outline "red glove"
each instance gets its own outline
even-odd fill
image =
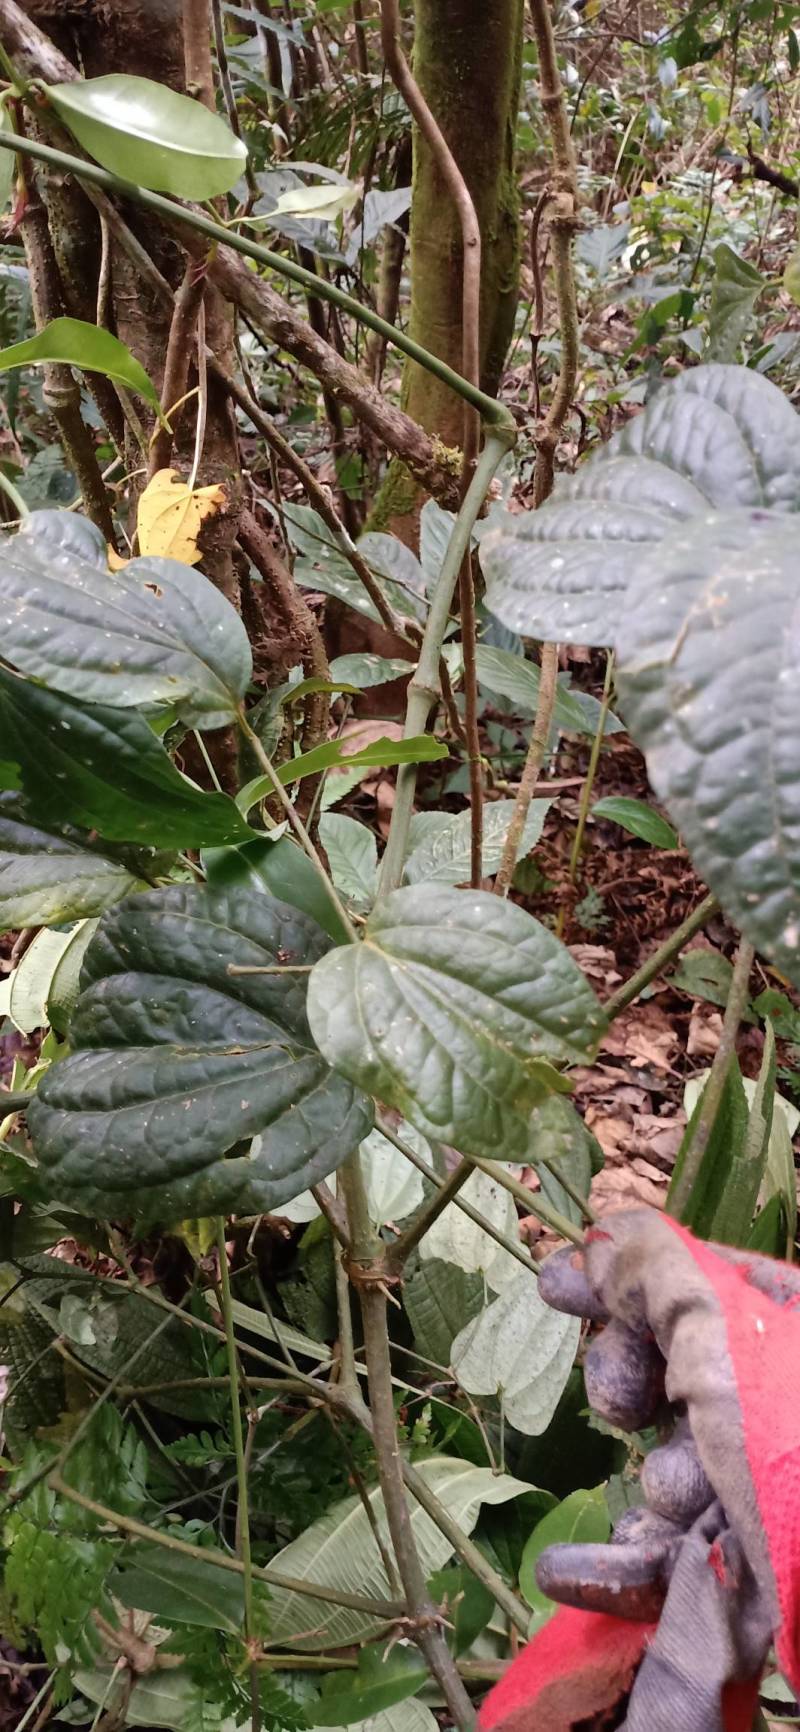
[[[774,1636],[780,1666],[795,1689],[800,1688],[800,1315],[800,1273],[771,1260],[701,1243],[668,1217],[646,1209],[612,1215],[587,1235],[585,1252],[559,1251],[541,1267],[540,1292],[555,1308],[609,1322],[588,1350],[584,1369],[591,1406],[612,1422],[633,1430],[651,1422],[666,1394],[677,1422],[670,1443],[647,1456],[642,1477],[646,1508],[626,1512],[609,1546],[552,1547],[541,1555],[536,1571],[542,1589],[575,1609],[560,1611],[524,1651],[482,1705],[481,1732],[562,1732],[617,1703],[631,1689],[626,1732],[750,1732],[762,1667]]]

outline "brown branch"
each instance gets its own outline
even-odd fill
[[[797,198],[800,194],[800,182],[785,171],[769,164],[754,152],[748,143],[748,157],[754,179],[765,182],[785,194]]]
[[[149,479],[169,464],[175,432],[175,421],[169,417],[181,414],[180,406],[187,393],[189,373],[195,347],[199,314],[203,301],[206,277],[205,262],[190,260],[187,264],[183,279],[175,296],[166,357],[160,407],[170,425],[158,424],[151,443],[148,470]]]
[[[457,509],[460,491],[458,475],[441,455],[441,448],[413,419],[397,408],[367,381],[358,369],[338,354],[333,346],[319,336],[263,278],[257,275],[235,254],[222,246],[210,266],[210,277],[228,298],[239,306],[264,342],[286,350],[313,373],[323,388],[336,395],[381,442],[404,462],[420,485],[447,509]],[[202,238],[181,230],[186,246],[203,245]]]
[[[213,111],[215,107],[213,72],[210,48],[210,21],[208,0],[183,0],[183,40],[186,89],[188,94],[198,100],[207,108]]]
[[[443,133],[407,63],[400,42],[399,0],[381,0],[381,40],[385,62],[395,85],[403,97],[432,154],[458,213],[462,244],[461,374],[471,383],[480,386],[480,328],[481,234],[474,203],[465,179]],[[470,787],[471,833],[471,884],[478,887],[482,879],[483,782],[478,721],[475,597],[471,555],[468,549],[459,572],[459,588],[465,692],[465,726]],[[462,495],[468,489],[479,449],[480,425],[476,410],[464,404]]]
[[[108,497],[91,437],[81,415],[80,388],[69,365],[51,362],[45,364],[43,398],[57,424],[68,462],[74,473],[87,514],[112,546],[117,546]],[[20,222],[28,267],[32,304],[37,332],[64,312],[62,289],[45,208],[27,158],[22,170],[26,188]]]

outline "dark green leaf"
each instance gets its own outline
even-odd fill
[[[52,362],[61,362],[108,378],[139,394],[158,411],[159,401],[155,387],[142,366],[125,344],[104,328],[74,318],[60,317],[47,324],[32,337],[0,351],[0,372]]]
[[[63,122],[89,155],[120,178],[188,200],[206,200],[229,191],[241,176],[248,150],[222,119],[199,102],[143,77],[119,74],[46,86],[48,98]]]
[[[712,1223],[711,1236],[715,1241],[740,1246],[747,1244],[765,1171],[775,1105],[776,1065],[775,1035],[771,1026],[767,1024],[760,1072],[742,1144],[736,1148],[725,1188]]]
[[[175,1623],[202,1626],[237,1634],[241,1632],[244,1614],[244,1595],[241,1578],[235,1578],[213,1564],[187,1558],[157,1545],[138,1544],[125,1550],[123,1568],[115,1574],[111,1583],[111,1591],[124,1606],[153,1614],[159,1622],[169,1625]]]
[[[741,1159],[748,1128],[748,1107],[738,1062],[735,1057],[729,1068],[722,1097],[690,1195],[680,1215],[680,1220],[701,1238],[710,1238],[716,1214],[721,1204],[734,1162]],[[667,1208],[671,1209],[672,1199],[694,1137],[702,1105],[702,1093],[688,1122],[677,1157],[667,1197]]]
[[[108,571],[104,538],[93,525],[66,512],[32,512],[15,535],[0,542],[0,618],[4,657],[28,677],[82,700],[129,708],[144,704],[172,704],[186,725],[221,726],[232,718],[251,678],[252,664],[246,632],[235,609],[204,575],[179,561],[160,558],[137,558],[116,574]]]
[[[800,608],[796,581],[798,528],[792,517],[756,511],[720,514],[670,538],[650,558],[628,593],[618,643],[620,697],[633,736],[645,753],[651,784],[684,838],[698,873],[715,893],[733,922],[793,981],[800,982],[800,765],[796,747],[800,693]]]
[[[0,716],[6,748],[17,760],[26,797],[37,822],[59,824],[67,821],[99,831],[107,840],[138,842],[163,848],[201,847],[253,836],[233,801],[223,794],[201,792],[182,776],[139,713],[79,703],[0,670]]]
[[[576,1490],[555,1508],[545,1514],[534,1530],[525,1548],[520,1569],[520,1588],[528,1604],[537,1611],[553,1611],[553,1602],[538,1588],[535,1575],[535,1565],[542,1551],[550,1545],[562,1543],[606,1543],[610,1532],[610,1521],[602,1485],[592,1490]]]
[[[62,834],[37,828],[28,820],[24,804],[15,795],[0,795],[0,930],[58,924],[98,914],[128,893],[136,880],[122,865],[93,850],[77,832]]]
[[[633,835],[660,849],[675,849],[678,845],[678,837],[673,828],[656,812],[646,802],[621,796],[608,796],[596,802],[592,810],[592,816],[611,820]]]
[[[588,1197],[593,1173],[603,1168],[603,1152],[570,1100],[554,1095],[545,1100],[535,1113],[531,1121],[529,1160],[537,1172],[544,1197],[565,1216],[579,1225],[583,1224],[583,1213],[559,1181],[560,1173],[582,1197]],[[551,1165],[544,1165],[545,1158]]]
[[[483,1307],[485,1294],[485,1282],[482,1273],[467,1271],[450,1262],[434,1258],[426,1261],[417,1260],[407,1273],[403,1293],[404,1303],[417,1347],[424,1356],[443,1368],[449,1366],[453,1340],[466,1323],[479,1314]]]
[[[295,841],[288,836],[283,836],[274,841],[260,837],[233,847],[204,850],[202,858],[209,885],[215,886],[240,886],[271,895],[305,912],[338,943],[347,942],[348,935],[343,923],[311,862]]]
[[[756,1216],[747,1239],[747,1248],[761,1254],[774,1257],[783,1257],[786,1251],[787,1235],[787,1224],[783,1197],[776,1193],[769,1200]]]
[[[457,1656],[469,1649],[489,1622],[494,1612],[494,1600],[487,1588],[465,1566],[452,1566],[434,1573],[428,1584],[428,1590],[434,1602],[442,1605],[447,1623],[446,1636]]]
[[[759,271],[741,258],[727,243],[721,242],[714,251],[715,272],[711,297],[706,355],[710,362],[734,362],[750,321],[756,301],[767,283]]]
[[[247,891],[174,887],[134,896],[104,916],[84,961],[81,996],[69,1031],[74,1053],[48,1070],[29,1109],[29,1130],[53,1193],[103,1215],[136,1214],[172,1221],[192,1215],[268,1212],[333,1170],[371,1128],[372,1106],[326,1066],[311,1042],[305,1012],[306,976],[280,972],[285,964],[314,964],[329,942],[309,918],[270,897]],[[253,966],[275,972],[231,975],[230,965]]]
[[[479,1154],[513,1160],[527,1157],[529,1115],[551,1089],[569,1090],[550,1063],[580,1061],[593,1052],[605,1024],[601,1007],[565,947],[521,908],[486,893],[417,884],[394,892],[369,916],[363,943],[335,950],[313,970],[309,988],[309,1019],[320,1050],[343,1073],[407,1117],[421,1132]]]
[[[395,1642],[390,1645],[379,1644],[359,1650],[356,1669],[351,1672],[334,1672],[323,1679],[322,1692],[318,1704],[305,1706],[309,1721],[314,1726],[339,1728],[371,1718],[383,1710],[416,1694],[422,1687],[428,1675],[425,1661],[414,1646]]]
[[[793,511],[800,507],[800,425],[790,402],[777,387],[751,370],[711,364],[685,371],[658,391],[642,414],[634,418],[571,477],[561,480],[552,499],[537,511],[508,516],[481,540],[481,560],[487,580],[487,604],[506,627],[537,639],[606,645],[615,642],[627,586],[649,572],[653,546],[685,523],[710,512],[758,508]]]

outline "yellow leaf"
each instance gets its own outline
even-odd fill
[[[199,533],[205,519],[218,513],[227,504],[223,486],[213,485],[191,490],[175,470],[165,469],[157,472],[140,496],[137,517],[139,550],[142,555],[169,557],[190,565],[196,564],[201,556],[197,545]]]
[[[121,570],[130,562],[127,557],[123,557],[118,554],[113,546],[109,543],[107,546],[107,561],[110,571],[115,572]]]

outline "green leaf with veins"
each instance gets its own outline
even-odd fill
[[[618,643],[620,698],[634,738],[645,753],[651,784],[684,838],[697,872],[719,898],[730,919],[796,984],[800,984],[800,770],[797,748],[800,702],[799,609],[796,578],[798,527],[792,516],[755,511],[720,514],[671,537],[651,558],[630,589]]]
[[[158,412],[159,400],[155,387],[142,366],[124,343],[102,327],[75,318],[61,317],[51,321],[30,338],[0,350],[0,372],[54,362],[63,363],[101,375],[140,395]]]
[[[32,512],[15,535],[0,541],[0,620],[5,658],[23,674],[83,702],[103,703],[126,709],[142,705],[172,705],[185,725],[215,728],[234,718],[252,676],[252,659],[244,625],[233,607],[202,573],[174,559],[136,558],[118,573],[108,571],[105,542],[95,526],[67,512]]]
[[[59,924],[98,914],[130,892],[136,879],[123,865],[95,850],[79,832],[57,832],[38,827],[30,821],[23,801],[13,794],[0,795],[0,930]]]
[[[708,362],[734,362],[753,315],[755,303],[766,286],[766,279],[747,261],[743,259],[724,241],[714,249],[714,276],[711,295],[706,356]]]
[[[16,758],[32,816],[41,824],[78,824],[97,831],[108,840],[151,844],[159,848],[198,847],[250,839],[254,836],[232,800],[223,794],[202,792],[181,775],[151,729],[137,712],[81,703],[0,670],[0,716],[5,748]]]
[[[306,976],[281,971],[288,964],[314,964],[329,944],[318,926],[294,908],[256,892],[175,887],[131,897],[103,917],[83,963],[82,992],[69,1030],[73,1053],[49,1070],[27,1112],[35,1152],[54,1194],[96,1214],[126,1214],[170,1221],[196,1215],[268,1212],[337,1167],[372,1127],[372,1105],[323,1061],[310,1036],[305,1010]],[[230,973],[232,964],[267,970],[252,974]]]
[[[125,74],[110,75],[45,86],[46,95],[61,120],[90,156],[121,179],[184,199],[202,201],[230,191],[244,171],[248,150],[223,119],[200,102],[146,78]]]
[[[348,933],[317,871],[303,850],[291,836],[283,835],[274,840],[251,833],[253,839],[232,847],[203,849],[202,860],[209,885],[231,887],[237,885],[275,897],[305,912],[339,944],[347,941]]]
[[[519,907],[488,894],[425,884],[393,891],[369,917],[363,942],[333,951],[316,966],[310,978],[308,1012],[313,1035],[328,1061],[364,1088],[401,1112],[423,1133],[482,1156],[520,1159],[527,1155],[529,1114],[551,1090],[568,1091],[569,1086],[551,1065],[582,1061],[593,1053],[604,1026],[602,1008],[563,944]]]
[[[625,591],[646,572],[655,545],[684,524],[691,535],[709,512],[752,508],[795,512],[800,508],[800,422],[790,402],[774,384],[747,368],[711,364],[688,370],[661,388],[644,409],[572,476],[561,479],[552,498],[538,511],[509,516],[481,540],[481,562],[487,582],[487,605],[506,627],[541,640],[600,645],[613,644],[623,618]]]
[[[539,1436],[548,1428],[572,1368],[580,1337],[580,1319],[554,1312],[540,1297],[535,1279],[521,1270],[500,1294],[472,1321],[465,1326],[452,1344],[451,1361],[458,1381],[469,1394],[498,1397],[509,1423],[526,1436]]]
[[[622,796],[608,796],[596,802],[592,809],[592,817],[611,820],[634,836],[660,849],[673,850],[678,846],[678,837],[674,829],[647,802]]]

